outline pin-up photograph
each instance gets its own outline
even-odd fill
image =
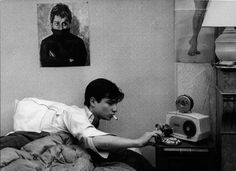
[[[214,42],[215,36],[214,37],[215,29],[211,27],[206,27],[202,25],[204,18],[205,14],[207,10],[209,0],[176,0],[175,3],[175,44],[176,60],[177,62],[196,63],[211,63],[214,59]]]

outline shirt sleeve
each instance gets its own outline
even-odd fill
[[[80,143],[82,143],[85,148],[88,148],[96,152],[100,155],[105,158],[107,158],[109,153],[99,152],[96,148],[93,142],[92,137],[98,136],[109,135],[109,133],[106,133],[99,130],[94,127],[89,121],[86,114],[83,109],[80,109],[70,108],[64,111],[63,119],[66,126],[68,130],[72,135],[78,139]]]

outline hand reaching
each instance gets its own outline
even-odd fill
[[[156,131],[148,132],[144,133],[141,137],[136,140],[139,142],[140,147],[142,147],[148,145],[153,145],[153,142],[151,142],[152,138],[154,138],[162,135],[162,132],[159,130],[154,130]]]

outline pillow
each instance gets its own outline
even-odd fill
[[[44,100],[39,99],[35,98],[25,98],[22,100],[16,100],[15,103],[14,127],[14,131],[26,131],[41,132],[45,128],[48,126],[51,126],[51,122],[55,114],[60,114],[64,112],[62,111],[68,107],[68,106],[62,103]],[[44,121],[44,122],[41,121],[45,120]]]

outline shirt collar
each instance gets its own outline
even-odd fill
[[[85,111],[85,112],[91,124],[93,122],[94,118],[94,117],[93,113],[89,110],[87,106],[84,107]]]

